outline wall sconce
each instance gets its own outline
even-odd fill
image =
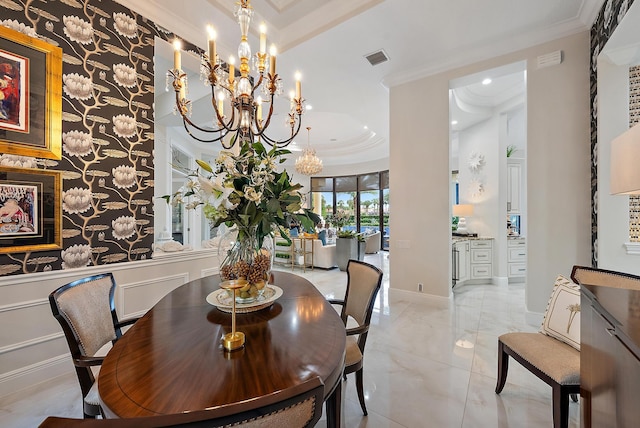
[[[640,195],[640,124],[637,124],[613,140],[611,144],[611,163],[610,167],[611,175],[610,190],[612,194]]]

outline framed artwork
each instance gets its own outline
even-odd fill
[[[60,172],[48,170],[6,167],[0,166],[0,253],[9,253],[52,250],[61,248],[61,212],[62,180]]]
[[[0,153],[4,153],[43,158],[61,159],[61,116],[62,94],[62,50],[58,47],[0,25]]]

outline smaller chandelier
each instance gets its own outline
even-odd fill
[[[307,146],[303,151],[302,155],[296,160],[295,164],[295,168],[297,172],[309,176],[317,174],[321,172],[323,168],[322,161],[316,155],[315,150],[311,148],[310,141],[310,136],[309,136],[311,127],[307,127],[308,135],[308,142]]]

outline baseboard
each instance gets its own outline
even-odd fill
[[[388,290],[389,296],[394,296],[399,297],[401,296],[405,298],[412,299],[420,298],[431,299],[449,300],[450,300],[451,296],[443,296],[422,292],[401,289],[390,287]]]
[[[499,286],[508,286],[508,277],[499,277],[495,276],[497,277],[493,277],[493,284]]]
[[[544,314],[536,312],[526,311],[525,314],[525,319],[526,323],[532,326],[539,328],[542,324],[544,318]]]
[[[64,354],[25,367],[0,375],[0,398],[21,390],[60,376],[73,372],[73,367],[69,354]]]

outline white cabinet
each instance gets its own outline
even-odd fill
[[[508,258],[508,276],[510,281],[518,279],[523,281],[526,275],[527,255],[525,238],[521,237],[517,238],[508,238],[507,242]]]
[[[469,241],[465,240],[463,241],[458,241],[453,243],[453,267],[453,282],[454,284],[466,281],[469,276]]]
[[[507,213],[517,214],[521,212],[522,206],[521,202],[522,184],[522,165],[519,163],[515,163],[509,162],[507,165]]]
[[[469,284],[474,284],[487,283],[491,282],[493,271],[493,239],[472,239],[459,241],[453,243],[453,274],[454,284],[465,282]]]
[[[470,261],[470,280],[486,280],[478,282],[485,282],[492,278],[492,269],[493,251],[492,253],[493,241],[490,239],[479,239],[470,241],[470,250],[471,254]]]

